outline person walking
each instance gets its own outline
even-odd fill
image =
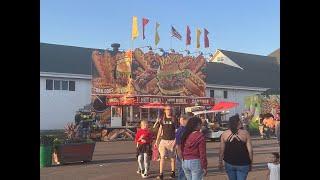
[[[181,144],[181,140],[182,136],[186,129],[185,127],[188,121],[188,116],[186,115],[182,115],[180,118],[179,123],[180,121],[180,125],[176,132],[175,138],[176,142],[176,151],[177,149],[176,163],[178,176],[178,180],[184,180],[186,179],[182,166],[182,157]]]
[[[166,106],[164,110],[164,116],[160,122],[160,126],[157,135],[156,144],[158,147],[160,155],[160,171],[159,175],[156,179],[163,179],[163,171],[165,159],[166,154],[169,159],[170,157],[171,163],[171,173],[170,178],[174,179],[176,177],[175,174],[175,158],[176,153],[175,142],[175,137],[176,121],[174,115],[173,117],[172,109],[170,106]]]
[[[207,172],[207,165],[206,144],[204,135],[200,132],[201,126],[201,119],[197,117],[193,117],[189,119],[185,128],[186,129],[183,135],[182,136],[182,143],[181,147],[182,153],[182,160],[183,158],[182,166],[187,180],[202,180],[203,176],[206,176]]]
[[[250,134],[249,136],[248,131],[241,129],[241,124],[239,116],[233,116],[229,118],[229,129],[222,134],[221,136],[219,162],[219,169],[222,170],[223,166],[223,161],[224,159],[225,169],[230,180],[246,180],[249,171],[251,170],[253,158],[253,153]]]
[[[137,157],[139,168],[140,169],[136,172],[139,174],[141,174],[142,178],[146,178],[150,175],[148,173],[150,161],[152,153],[152,133],[148,128],[148,121],[146,120],[142,120],[140,124],[140,128],[141,127],[137,132],[135,139],[137,150]]]

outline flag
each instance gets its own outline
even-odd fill
[[[138,32],[138,20],[136,16],[133,16],[132,23],[132,37],[131,35],[132,40],[133,40],[138,37],[139,33]]]
[[[174,38],[175,37],[180,40],[182,39],[182,37],[178,31],[172,26],[171,27],[171,34]]]
[[[155,45],[157,45],[159,43],[160,39],[158,32],[158,29],[160,25],[159,23],[156,23],[156,28],[155,41]]]
[[[201,31],[202,30],[198,29],[196,31],[197,41],[196,39],[197,42],[196,47],[199,48],[200,48],[200,39]]]
[[[204,47],[207,48],[209,47],[209,43],[208,34],[209,34],[208,30],[204,28]]]
[[[186,45],[190,45],[191,43],[191,32],[189,28],[189,26],[187,26],[186,33]]]
[[[144,18],[142,19],[143,31],[143,39],[145,39],[145,26],[148,24],[149,20],[149,19]]]

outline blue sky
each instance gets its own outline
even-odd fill
[[[159,33],[160,35],[160,42],[158,46],[168,50],[171,47],[177,50],[183,50],[186,48],[185,43],[186,25],[189,25],[191,32],[191,45],[187,48],[191,51],[196,51],[196,39],[195,34],[196,28],[206,28],[209,32],[210,48],[206,49],[203,46],[203,33],[201,36],[201,46],[200,50],[206,53],[213,52],[218,48],[228,50],[255,54],[266,55],[280,47],[280,4],[279,0],[160,0],[156,1],[148,0],[69,0],[40,0],[40,42],[102,49],[109,48],[112,43],[116,42],[121,44],[121,49],[126,49],[131,48],[131,32],[132,16],[137,16],[139,21],[139,36],[134,42],[134,47],[140,47],[148,45],[154,46],[155,22],[160,23]],[[174,38],[170,44],[171,39],[170,34],[171,24],[175,27],[183,37],[182,42]],[[141,21],[142,17],[147,17],[150,21],[146,27],[146,39],[142,41],[142,32]]]

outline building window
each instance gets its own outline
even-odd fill
[[[61,81],[59,80],[54,80],[54,90],[61,90]]]
[[[217,60],[217,62],[223,62],[224,61],[224,57],[218,57]]]
[[[228,97],[228,91],[224,91],[223,93],[224,95],[224,99],[227,99]]]
[[[46,90],[64,90],[75,91],[75,81],[71,81],[59,80],[46,79]]]
[[[75,81],[69,81],[69,91],[75,91]]]
[[[62,90],[68,90],[68,81],[62,81]]]
[[[53,90],[53,80],[49,79],[46,79],[46,90]]]
[[[214,90],[210,90],[210,97],[214,98]]]

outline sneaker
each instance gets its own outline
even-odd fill
[[[161,175],[157,176],[156,180],[157,179],[163,180],[163,174],[159,174]]]
[[[170,174],[170,179],[175,179],[176,175],[175,177],[175,171],[172,171],[171,176]]]
[[[135,172],[137,172],[137,174],[142,174],[142,172],[143,171],[139,170]]]
[[[146,173],[141,175],[143,179],[144,178],[148,178],[148,174]]]

